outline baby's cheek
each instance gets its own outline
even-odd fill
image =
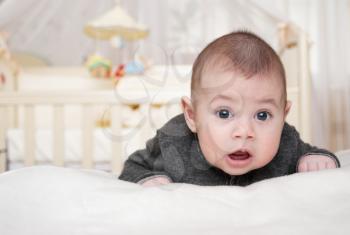
[[[265,138],[265,140],[261,142],[259,142],[259,145],[256,153],[258,157],[258,168],[262,167],[268,164],[276,155],[277,154],[280,142],[280,139],[275,137],[276,138]]]
[[[210,163],[214,165],[215,165],[215,161],[216,162],[220,159],[220,155],[219,152],[221,152],[220,149],[219,143],[217,143],[217,139],[211,138],[211,136],[206,136],[201,139],[200,144],[202,152],[203,153],[206,160]]]

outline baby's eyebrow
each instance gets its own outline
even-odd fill
[[[210,102],[210,104],[217,100],[222,99],[230,101],[234,101],[237,100],[233,97],[225,95],[219,94],[220,95],[216,95]]]
[[[276,108],[280,107],[279,106],[276,100],[277,99],[271,98],[257,98],[257,103],[262,104],[269,104],[275,107]],[[225,95],[222,94],[216,95],[210,102],[211,105],[214,101],[219,100],[221,99],[226,100],[233,102],[237,100],[235,97]]]
[[[277,99],[269,98],[261,98],[263,99],[258,99],[258,103],[261,104],[270,104],[275,107],[278,108],[279,106],[276,100]]]

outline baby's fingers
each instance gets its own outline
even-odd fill
[[[336,164],[334,160],[329,157],[320,155],[308,155],[303,157],[302,158],[298,165],[298,172],[302,172],[317,171],[327,169],[331,169],[336,168]]]
[[[307,162],[307,165],[308,171],[316,171],[320,170],[320,168],[322,164],[323,163],[315,161],[314,161]]]
[[[334,160],[329,160],[331,161],[327,161],[326,164],[326,169],[332,169],[337,168],[336,164]]]
[[[308,170],[308,166],[306,162],[301,162],[300,164],[299,162],[298,168],[298,172],[307,172]]]
[[[171,182],[168,178],[161,176],[157,177],[155,177],[147,180],[141,183],[142,186],[149,187],[157,186],[171,183]]]
[[[305,162],[300,163],[298,167],[298,172],[302,172],[319,171],[317,170],[325,169],[325,165],[321,163],[320,164],[316,162],[310,161],[303,161]]]

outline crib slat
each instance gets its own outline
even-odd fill
[[[93,106],[88,104],[86,104],[82,106],[82,139],[82,146],[81,144],[82,150],[82,167],[85,168],[89,168],[89,169],[93,167],[93,157],[94,149],[93,132],[94,128],[93,115]]]
[[[65,150],[64,141],[64,109],[63,105],[55,105],[54,108],[53,130],[53,161],[54,165],[59,166],[63,166],[64,164],[64,148]]]
[[[0,173],[4,172],[6,169],[6,147],[5,142],[6,134],[7,118],[5,108],[6,107],[0,106],[0,152]]]
[[[34,165],[35,161],[35,151],[36,147],[35,132],[35,110],[33,105],[25,105],[24,108],[24,159],[24,163],[26,166],[30,166]]]
[[[8,113],[6,114],[8,119],[7,121],[8,123],[8,127],[11,128],[17,128],[18,126],[18,107],[16,106],[8,106],[6,112]]]
[[[111,152],[112,156],[111,157],[111,161],[112,173],[115,174],[120,174],[123,166],[122,153],[122,140],[116,136],[120,136],[120,134],[122,130],[121,107],[120,105],[113,105],[111,108],[111,130],[112,134],[111,139],[111,147],[112,151]]]

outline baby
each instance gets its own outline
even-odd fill
[[[210,43],[198,56],[193,66],[191,85],[191,99],[187,97],[182,97],[183,114],[175,117],[158,130],[156,136],[147,142],[145,149],[134,152],[126,161],[119,179],[141,184],[145,186],[151,186],[170,183],[187,183],[199,185],[235,185],[244,186],[266,179],[301,172],[314,171],[332,168],[341,167],[335,155],[325,150],[317,148],[303,142],[295,128],[284,122],[292,104],[287,100],[285,71],[279,57],[267,43],[257,36],[249,32],[243,31],[237,31],[223,36]]]

